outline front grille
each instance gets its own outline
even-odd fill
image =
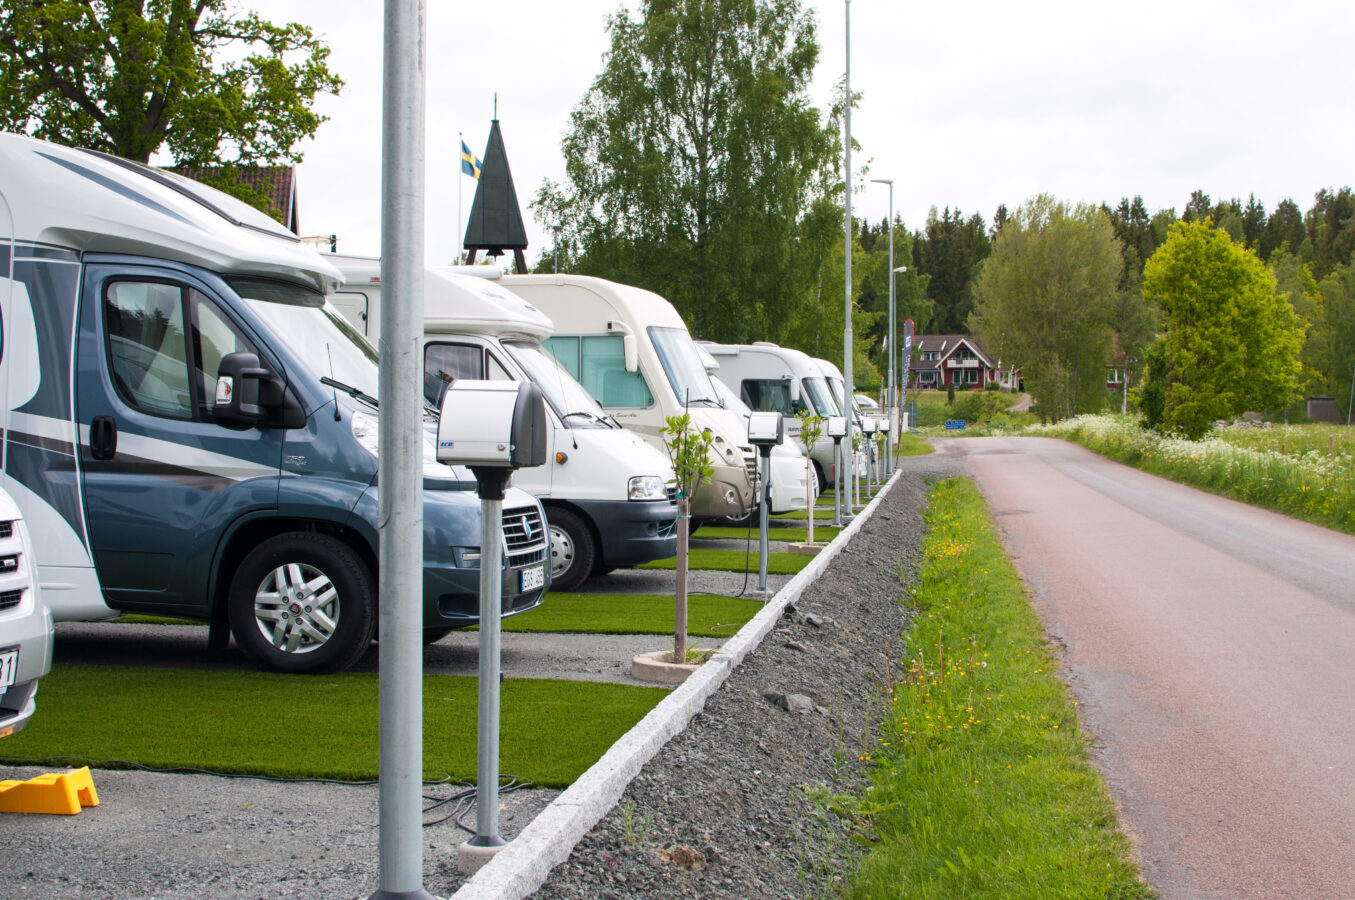
[[[665,489],[666,495],[669,502],[676,502],[678,495],[678,489],[675,483],[667,485]]]
[[[539,509],[530,507],[508,510],[503,512],[503,529],[508,562],[508,566],[520,566],[545,561],[548,542],[548,536]]]
[[[740,450],[744,458],[745,466],[750,484],[756,488],[759,483],[759,467],[757,453],[751,446],[740,446]]]
[[[18,606],[22,599],[24,593],[23,589],[18,589],[4,592],[0,592],[0,610],[7,610]]]
[[[0,538],[8,538],[12,536],[13,529],[12,526],[12,522],[8,521],[2,521],[0,524]]]

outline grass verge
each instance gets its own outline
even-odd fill
[[[1089,759],[1087,738],[1080,732],[1074,703],[1056,674],[1057,664],[1019,578],[998,541],[981,496],[968,479],[952,479],[933,487],[921,576],[911,598],[917,614],[908,638],[908,655],[874,746],[861,754],[871,762],[870,786],[856,811],[870,822],[878,839],[850,881],[844,896],[855,898],[897,897],[1090,898],[1148,898],[1154,894],[1140,879],[1110,797]]]
[[[514,632],[672,635],[675,627],[675,608],[673,595],[639,595],[604,593],[562,593],[550,592],[542,605],[533,610],[502,620],[502,631]],[[688,632],[689,636],[728,638],[765,606],[762,600],[693,593],[688,599]]]
[[[1199,441],[1165,436],[1142,428],[1132,416],[1088,415],[1062,421],[1054,426],[1026,428],[1025,434],[1062,438],[1080,444],[1099,454],[1150,473],[1349,534],[1355,534],[1355,440],[1344,426],[1302,425],[1259,428],[1218,428]]]
[[[3,740],[0,755],[8,762],[120,768],[114,760],[156,768],[193,767],[217,772],[293,778],[375,779],[378,771],[378,684],[376,673],[303,676],[263,673],[62,665],[41,680],[41,711],[23,732]],[[544,786],[563,787],[572,782],[668,693],[661,688],[553,680],[507,679],[502,685],[501,770]],[[424,766],[429,778],[449,774],[454,780],[473,780],[476,772],[476,678],[427,674],[423,683]]]
[[[902,457],[928,454],[934,452],[934,448],[929,444],[923,435],[913,432],[906,432],[901,435],[895,453],[895,457]]]
[[[749,571],[755,573],[759,572],[759,556],[755,547],[751,553],[739,550],[693,549],[689,551],[688,569],[739,572]],[[781,553],[770,553],[768,560],[768,574],[796,574],[808,565],[815,557],[801,554]],[[646,569],[674,570],[676,566],[676,557],[645,563],[635,568]]]

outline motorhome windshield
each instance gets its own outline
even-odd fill
[[[558,361],[538,344],[527,341],[505,341],[504,346],[541,391],[560,417],[565,427],[610,427],[606,421],[606,413]]]
[[[679,401],[688,404],[719,406],[719,401],[695,344],[686,330],[679,328],[663,328],[651,326],[648,331],[668,379]]]
[[[840,408],[829,389],[825,379],[817,377],[802,378],[802,385],[804,393],[808,394],[817,415],[823,417],[841,415]]]
[[[247,303],[252,310],[267,322],[273,332],[319,377],[325,377],[372,397],[378,397],[378,351],[319,293],[296,285],[253,279],[230,279],[229,284]]]
[[[838,412],[834,415],[845,415],[844,396],[844,381],[835,377],[829,376],[827,380],[831,388],[833,398],[837,406]],[[858,411],[853,403],[852,417],[855,419],[859,418]]]

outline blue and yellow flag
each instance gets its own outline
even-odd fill
[[[481,169],[481,161],[475,157],[475,156],[463,141],[461,143],[461,166],[463,173],[472,177],[478,180]]]

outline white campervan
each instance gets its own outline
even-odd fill
[[[773,445],[770,456],[770,513],[775,514],[808,509],[816,500],[822,486],[818,478],[806,480],[806,460],[804,452],[795,440]],[[707,343],[698,342],[697,347],[717,393],[726,407],[734,411],[747,423],[752,411],[728,385],[716,376],[721,364],[710,354]]]
[[[757,342],[746,345],[731,345],[702,342],[702,346],[711,353],[719,366],[714,376],[732,389],[752,411],[779,411],[785,419],[787,435],[795,440],[803,453],[798,416],[804,411],[824,419],[841,414],[824,377],[814,360],[801,351],[767,342]],[[833,443],[823,437],[816,442],[811,455],[821,491],[833,474]]]
[[[650,291],[593,277],[561,274],[557,275],[504,275],[497,281],[551,317],[557,331],[544,345],[614,418],[662,451],[663,445],[659,432],[667,418],[689,411],[695,428],[710,430],[714,440],[711,457],[714,475],[693,497],[692,515],[700,520],[742,516],[755,506],[758,460],[747,438],[746,425],[736,414],[722,406],[686,326],[670,302]]]
[[[448,385],[457,378],[532,381],[546,397],[548,464],[515,472],[512,483],[543,501],[550,531],[553,590],[571,591],[589,575],[672,556],[676,553],[675,520],[678,512],[669,484],[674,479],[669,457],[613,421],[541,344],[554,330],[550,319],[523,299],[487,279],[467,274],[469,267],[432,267],[426,272],[423,314],[425,400],[437,407]],[[330,299],[371,339],[378,337],[381,294],[378,259],[335,255],[328,256],[345,275],[345,283]]]

